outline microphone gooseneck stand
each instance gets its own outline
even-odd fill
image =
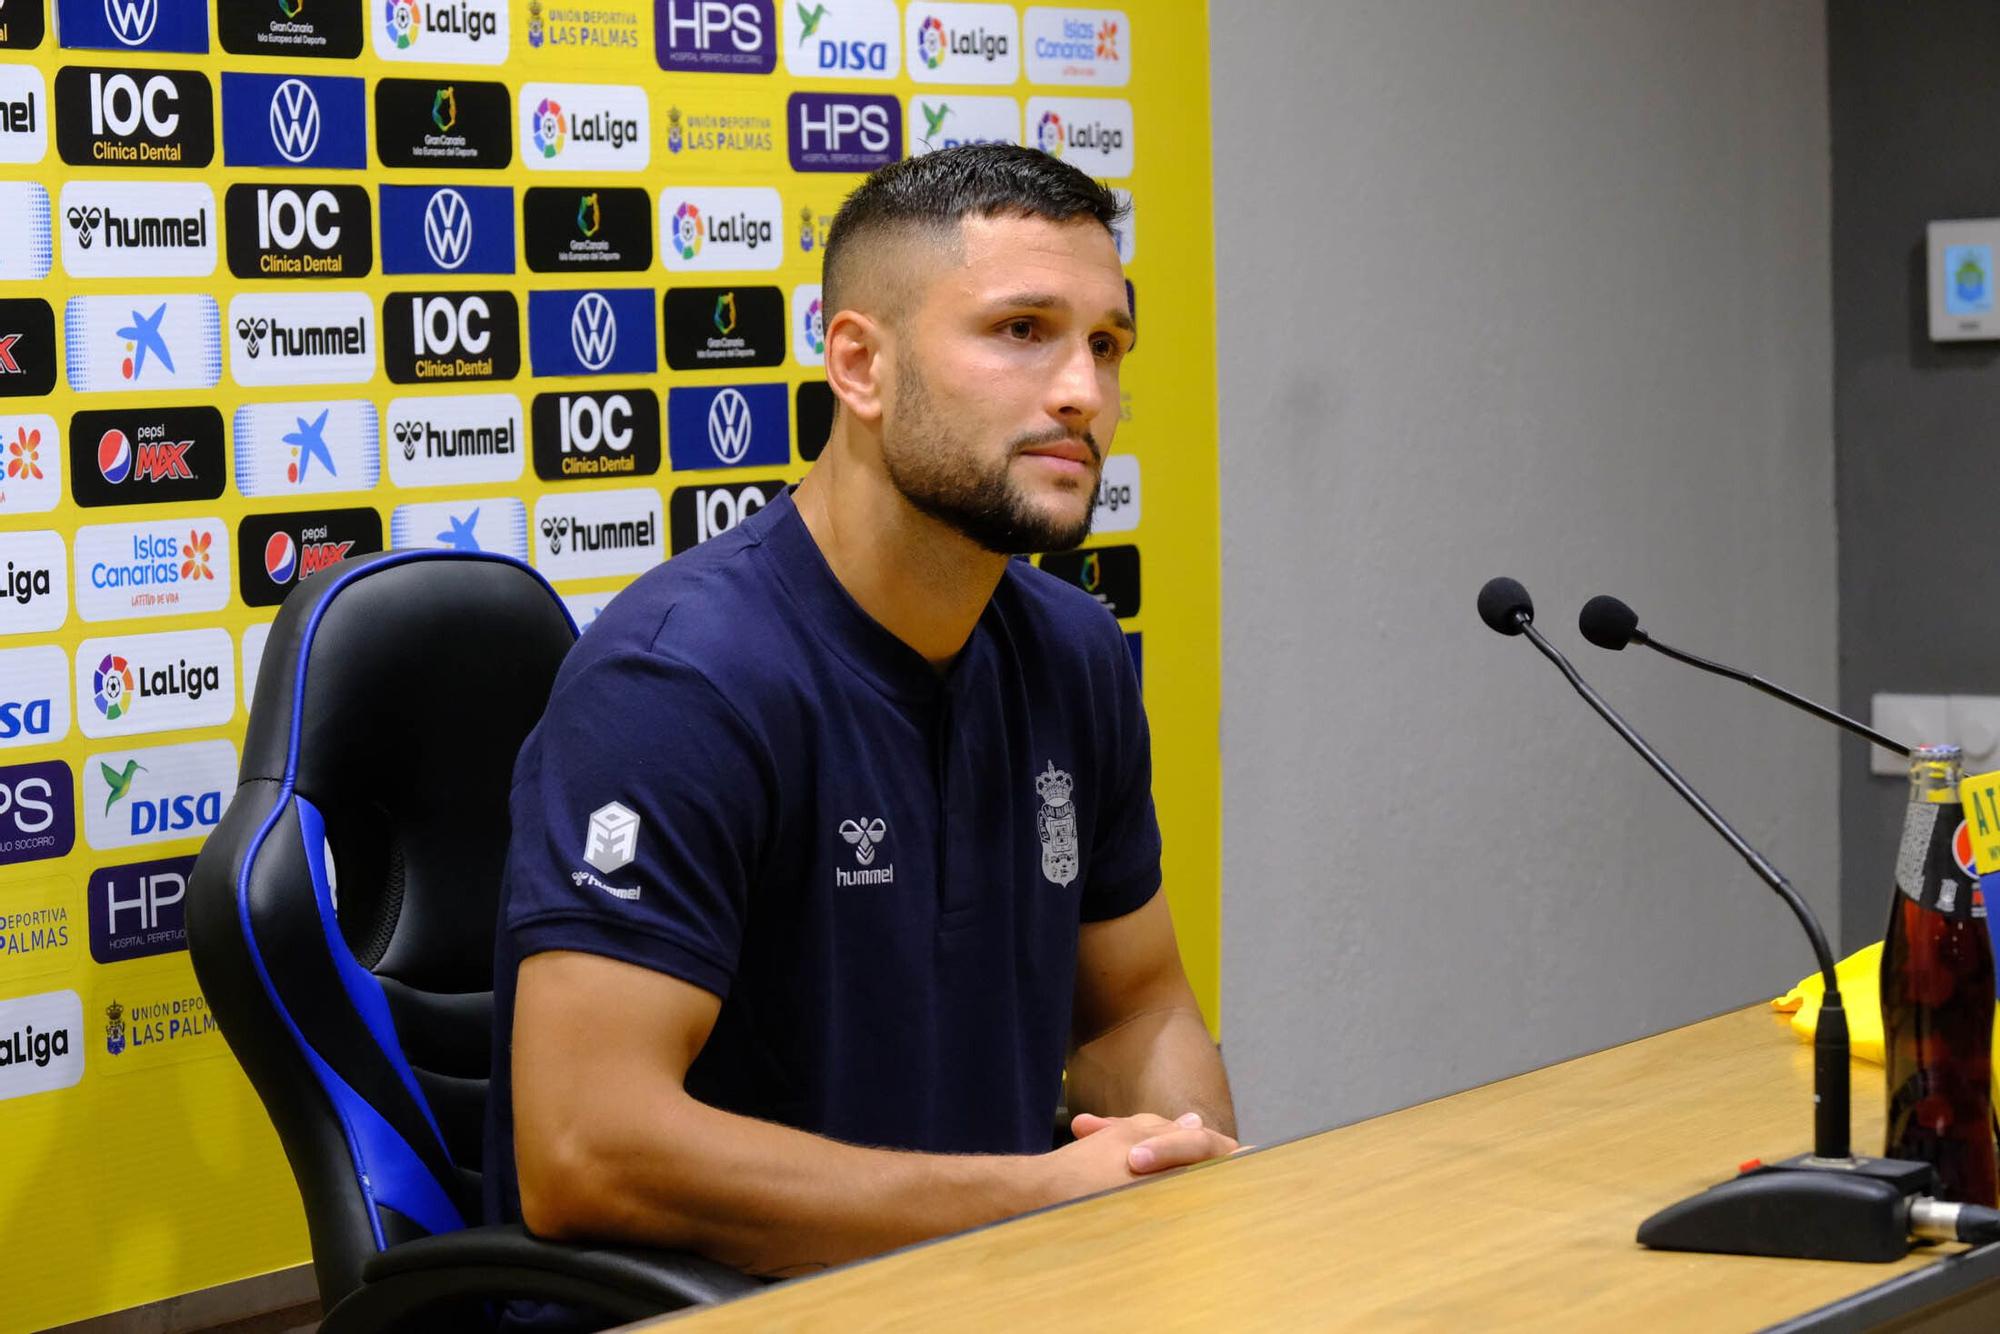
[[[1770,1164],[1749,1164],[1737,1176],[1659,1211],[1640,1225],[1637,1240],[1651,1248],[1794,1258],[1886,1262],[1905,1256],[1913,1238],[1970,1241],[2000,1240],[2000,1211],[1937,1201],[1938,1178],[1931,1164],[1854,1155],[1850,1145],[1849,1041],[1831,949],[1816,915],[1783,874],[1762,856],[1584,680],[1567,658],[1533,626],[1533,602],[1519,582],[1502,578],[1489,581],[1478,598],[1482,620],[1499,634],[1524,635],[1558,668],[1580,696],[1661,776],[1789,907],[1807,934],[1826,987],[1814,1040],[1814,1151]]]

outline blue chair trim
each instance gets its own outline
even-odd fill
[[[436,1122],[403,1057],[379,989],[370,977],[375,1004],[368,1004],[349,973],[361,971],[339,935],[325,881],[323,819],[295,790],[307,671],[312,644],[322,617],[340,590],[363,577],[398,565],[427,560],[482,560],[516,566],[541,583],[563,615],[573,635],[578,633],[574,618],[548,581],[529,564],[503,554],[419,550],[394,553],[342,573],[318,599],[300,642],[285,767],[277,800],[251,841],[240,870],[237,888],[237,911],[242,936],[264,991],[322,1086],[341,1122],[359,1186],[369,1205],[369,1220],[378,1251],[387,1248],[375,1204],[392,1207],[435,1234],[458,1230],[465,1224],[445,1191],[409,1144],[313,1050],[277,991],[256,940],[248,905],[248,875],[270,834],[288,806],[297,805],[303,830],[309,818],[319,837],[306,832],[305,847],[323,927],[344,986],[361,1017],[412,1093],[435,1134]],[[370,1172],[371,1161],[390,1169],[380,1182]]]

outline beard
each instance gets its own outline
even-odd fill
[[[937,406],[919,366],[906,359],[898,366],[893,426],[883,435],[883,457],[890,481],[913,507],[990,552],[1008,556],[1073,549],[1090,536],[1095,504],[1085,503],[1081,519],[1065,519],[1044,513],[1009,474],[1010,461],[1023,449],[1072,438],[1068,432],[1041,433],[1012,440],[1006,455],[990,467],[984,465],[976,448],[956,435]],[[1102,453],[1088,431],[1081,437],[1100,466]]]

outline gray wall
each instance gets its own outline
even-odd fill
[[[1834,694],[1835,599],[1826,57],[1819,5],[1731,0],[1338,0],[1211,3],[1222,446],[1224,697],[1223,1036],[1248,1136],[1267,1141],[1439,1095],[1765,998],[1809,969],[1811,956],[1791,918],[1522,640],[1501,640],[1475,619],[1474,593],[1495,572],[1518,576],[1540,597],[1541,623],[1829,915],[1836,913],[1836,742],[1823,728],[1747,692],[1635,650],[1614,658],[1580,644],[1574,613],[1590,593],[1618,591],[1670,642],[1754,666],[1826,698]]]
[[[1990,55],[2000,48],[2000,9],[1987,0],[1930,0],[1918,6],[1837,3],[1829,6],[1829,95],[1834,142],[1833,202],[1836,457],[1839,526],[1841,697],[1845,707],[1865,718],[1874,692],[2000,694],[2000,624],[1974,575],[1976,556],[1989,558],[2000,489],[2000,345],[1929,343],[1922,264],[1927,221],[2000,215],[2000,163],[1992,128],[2000,122],[2000,88]],[[1864,747],[1842,748],[1843,936],[1850,949],[1882,935],[1905,783],[1868,774]]]

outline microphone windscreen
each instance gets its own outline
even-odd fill
[[[1614,651],[1621,650],[1631,642],[1638,627],[1638,616],[1627,604],[1610,595],[1599,595],[1590,599],[1580,611],[1578,624],[1581,635],[1595,646]]]
[[[1478,598],[1478,614],[1489,628],[1504,635],[1517,635],[1521,633],[1521,619],[1533,620],[1533,602],[1525,588],[1519,581],[1506,577],[1497,577],[1488,581],[1481,589]]]

